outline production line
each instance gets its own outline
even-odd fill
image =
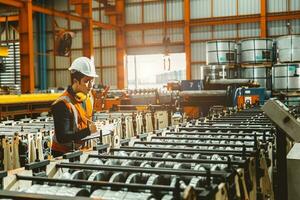
[[[148,133],[139,134],[128,142],[122,143],[120,147],[109,147],[98,142],[95,147],[97,151],[75,152],[66,154],[63,160],[37,162],[27,164],[22,174],[8,176],[4,179],[14,179],[16,183],[3,186],[5,190],[22,192],[77,196],[81,196],[124,199],[256,199],[262,197],[274,198],[271,180],[273,169],[276,165],[273,156],[275,142],[274,137],[276,130],[265,115],[258,109],[253,112],[242,111],[238,112],[230,111],[220,113],[212,118],[201,118]],[[35,181],[23,188],[26,180]],[[260,125],[249,123],[260,120]]]

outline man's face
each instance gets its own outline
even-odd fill
[[[84,76],[86,77],[82,78],[80,82],[78,82],[78,86],[77,88],[78,92],[83,92],[81,93],[88,94],[90,92],[93,87],[94,83],[94,78],[92,77]]]

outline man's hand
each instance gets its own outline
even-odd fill
[[[89,122],[88,125],[89,129],[91,133],[92,134],[97,132],[97,128],[94,122]]]

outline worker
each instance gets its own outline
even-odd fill
[[[95,70],[95,66],[92,60],[86,57],[79,57],[73,61],[69,69],[71,76],[71,84],[63,93],[52,105],[52,110],[54,121],[55,132],[53,137],[52,146],[52,155],[56,157],[73,150],[74,146],[77,151],[83,143],[82,143],[81,139],[91,134],[97,132],[97,129],[92,120],[93,110],[93,98],[91,93],[94,83],[94,79],[98,76]]]

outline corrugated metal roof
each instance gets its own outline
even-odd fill
[[[128,46],[137,45],[142,44],[142,31],[129,31],[131,32],[126,32],[126,42]]]
[[[161,29],[154,29],[152,30],[146,30],[144,33],[144,37],[145,43],[151,44],[152,43],[162,43],[163,39],[163,30]]]
[[[103,48],[102,53],[102,62],[103,66],[109,66],[116,65],[116,48]]]
[[[192,43],[191,46],[191,60],[194,61],[206,61],[206,43],[204,42],[200,42],[202,43]]]
[[[284,35],[288,33],[286,25],[286,21],[271,21],[273,22],[268,22],[268,34],[269,36]]]
[[[125,9],[126,23],[127,24],[131,24],[142,23],[142,8],[141,4],[135,4],[131,5],[129,3],[129,5],[127,4]]]
[[[164,17],[163,15],[164,11],[163,7],[163,3],[162,1],[160,2],[156,2],[144,4],[144,21],[145,23],[154,22],[159,22],[164,21]]]
[[[228,38],[233,38],[237,37],[237,28],[235,24],[231,24],[229,25],[219,25],[215,26],[214,33],[214,37],[215,39]]]
[[[191,19],[200,18],[206,18],[211,17],[211,0],[190,0],[190,11]]]
[[[287,11],[287,0],[268,0],[267,3],[267,11],[270,12],[280,12]]]
[[[239,36],[242,37],[258,37],[260,34],[260,24],[258,23],[247,23],[243,24],[239,24]]]
[[[167,21],[181,20],[184,19],[184,15],[183,11],[184,9],[183,0],[168,0],[167,3]]]
[[[213,14],[213,15],[217,17],[218,16],[232,16],[237,14],[236,6],[237,4],[236,0],[214,0],[213,7],[214,7]]]
[[[239,15],[250,14],[256,14],[260,13],[260,0],[238,0],[239,8],[238,7],[239,11]]]
[[[212,37],[212,31],[211,33],[212,29],[211,26],[203,26],[199,27],[192,27],[191,30],[191,40],[196,40],[207,39],[211,39]]]

